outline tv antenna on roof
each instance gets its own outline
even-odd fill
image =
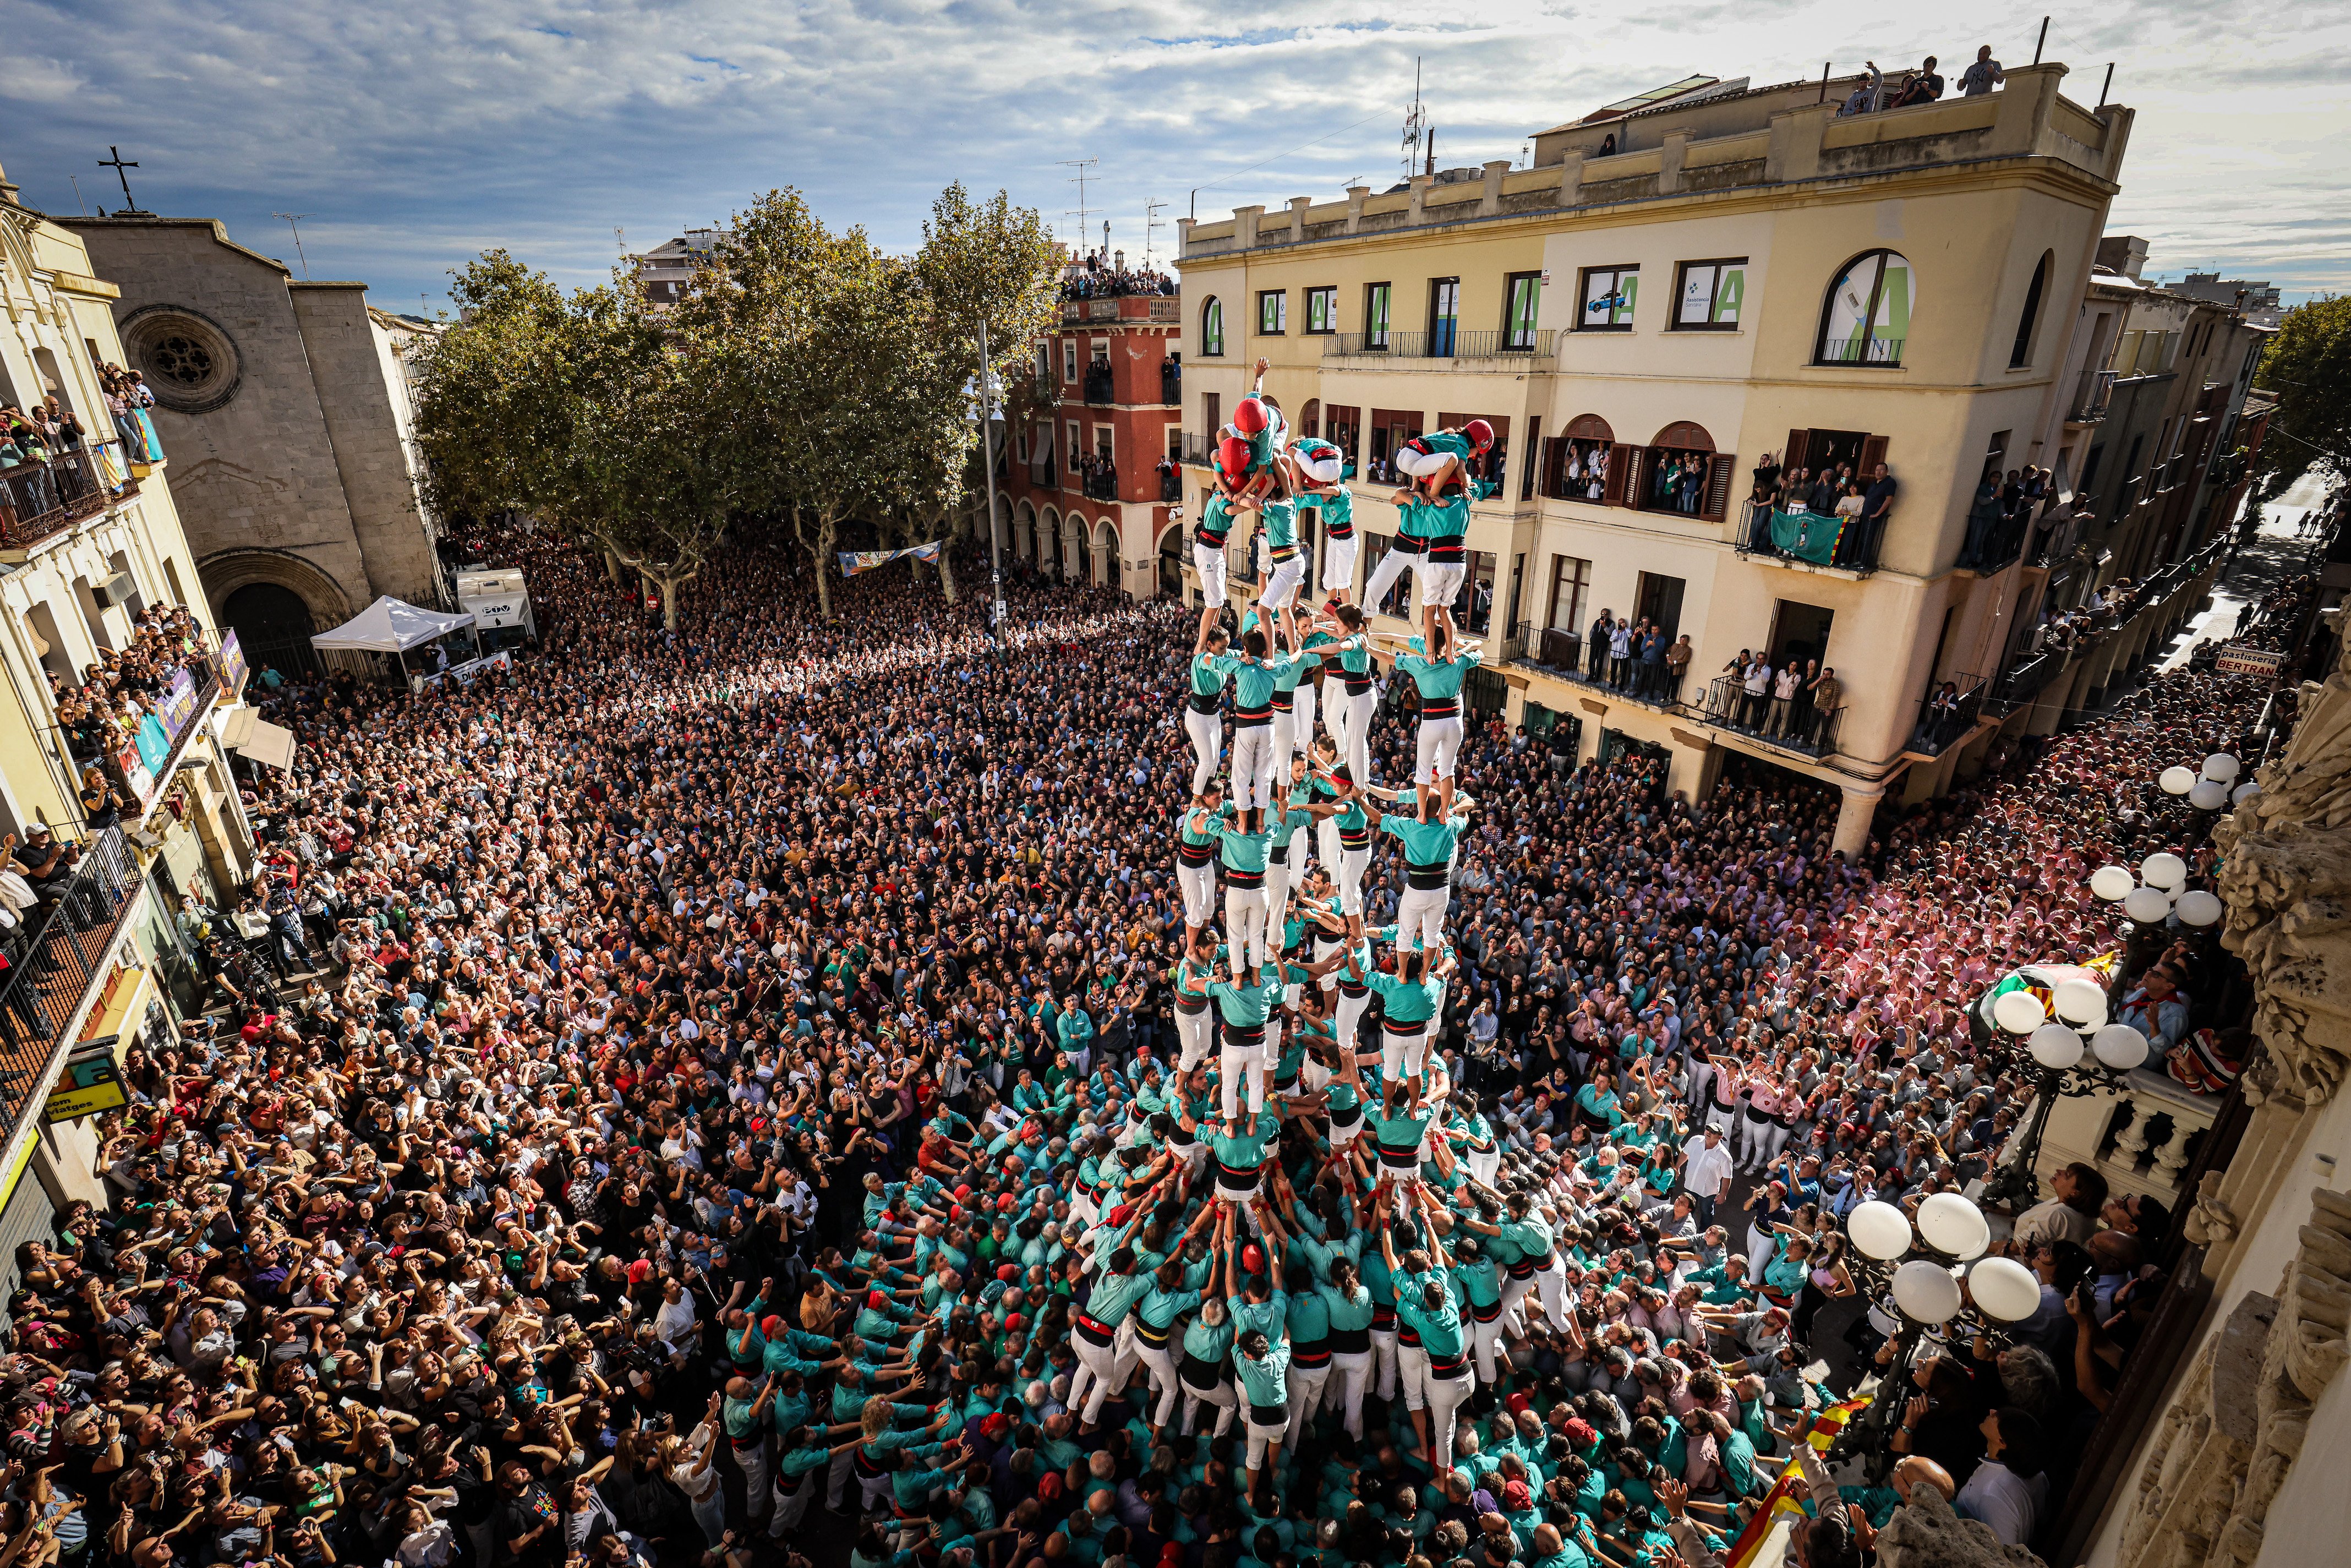
[[[1415,94],[1404,125],[1401,146],[1405,177],[1408,183],[1418,164],[1423,133],[1429,126],[1421,100],[1421,59],[1416,56]]]
[[[310,277],[307,265],[307,256],[301,246],[298,232],[298,221],[312,214],[292,214],[278,212],[272,214],[289,223],[298,252],[298,256],[303,267],[306,281]]]
[[[1083,157],[1076,159],[1058,161],[1064,166],[1073,167],[1077,172],[1069,181],[1078,186],[1079,207],[1064,211],[1064,216],[1075,215],[1079,220],[1079,258],[1081,262],[1090,227],[1090,209],[1087,204],[1086,184],[1090,171],[1097,166],[1098,159],[1092,157]]]
[[[1166,225],[1156,215],[1158,212],[1165,209],[1167,203],[1155,199],[1146,203],[1146,243],[1144,265],[1146,270],[1151,269],[1154,264],[1154,240],[1157,228]]]

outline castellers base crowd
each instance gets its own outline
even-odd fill
[[[1461,707],[1471,650],[1439,612],[1415,649],[1375,648],[1342,597],[1302,591],[1284,507],[1317,478],[1254,414],[1223,510],[1260,530],[1268,569],[1235,653],[1220,617],[1016,581],[1005,647],[925,572],[843,582],[825,625],[802,565],[779,548],[734,545],[670,633],[588,556],[525,532],[490,543],[535,584],[543,644],[485,679],[411,694],[340,678],[287,681],[266,704],[300,738],[293,769],[256,784],[281,999],[215,976],[213,1011],[125,1067],[135,1102],[104,1126],[108,1204],[23,1247],[6,1361],[8,1554],[71,1564],[586,1568],[850,1560],[862,1568],[1244,1568],[1713,1563],[1786,1462],[1826,1501],[1806,1560],[1838,1564],[1920,1483],[2015,1533],[2064,1493],[2066,1447],[2145,1312],[2135,1249],[2166,1220],[2074,1185],[2016,1227],[2056,1306],[2014,1347],[1930,1362],[1891,1488],[1837,1503],[1800,1435],[1838,1402],[1813,1343],[1861,1324],[1836,1218],[1865,1195],[1908,1202],[1980,1175],[2022,1095],[2006,1061],[1980,1055],[1960,1010],[1975,984],[2020,963],[2103,950],[2112,932],[2075,876],[2152,832],[2100,779],[2216,748],[2256,698],[2229,676],[2167,676],[2089,728],[2000,758],[1966,792],[1899,818],[1859,862],[1829,852],[1832,800],[1758,773],[1696,802],[1667,795],[1659,761],[1583,763]],[[1441,432],[1408,470],[1438,604],[1468,435]],[[2193,958],[2138,996],[2167,1040],[2193,1023]]]

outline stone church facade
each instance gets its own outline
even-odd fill
[[[232,242],[219,221],[129,215],[57,220],[80,235],[99,272],[122,290],[113,310],[127,358],[158,396],[153,418],[172,461],[170,481],[205,592],[220,622],[235,626],[255,660],[306,661],[308,632],[336,625],[385,593],[428,604],[444,598],[432,522],[420,498],[401,344],[425,325],[370,308],[363,283],[298,279],[284,264]]]

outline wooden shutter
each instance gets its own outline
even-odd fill
[[[1857,476],[1865,488],[1874,480],[1876,465],[1885,461],[1888,444],[1888,437],[1877,434],[1865,436],[1857,467]]]
[[[1626,506],[1628,495],[1637,498],[1635,472],[1640,465],[1646,452],[1644,448],[1619,444],[1611,450],[1603,498],[1604,505]]]
[[[1721,521],[1726,517],[1728,501],[1732,488],[1734,470],[1738,460],[1734,454],[1715,454],[1710,460],[1710,468],[1702,504],[1703,516],[1711,520]]]
[[[1529,418],[1526,441],[1521,447],[1518,466],[1520,472],[1520,501],[1532,500],[1536,493],[1538,473],[1549,474],[1552,449],[1556,444],[1555,438],[1546,440],[1541,436],[1541,415]]]
[[[1787,443],[1781,455],[1781,463],[1784,471],[1806,465],[1806,453],[1809,444],[1810,433],[1808,429],[1792,429],[1788,433]]]
[[[1560,475],[1565,446],[1563,438],[1551,437],[1542,440],[1541,494],[1547,497],[1556,497],[1560,495],[1561,482]]]

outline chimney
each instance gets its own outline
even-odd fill
[[[18,186],[5,178],[5,170],[0,170],[0,204],[14,206],[20,204],[17,200]]]
[[[2140,280],[2143,267],[2148,252],[2148,241],[2139,236],[2109,235],[2099,239],[2095,260],[2110,272],[2127,276],[2135,281]]]

